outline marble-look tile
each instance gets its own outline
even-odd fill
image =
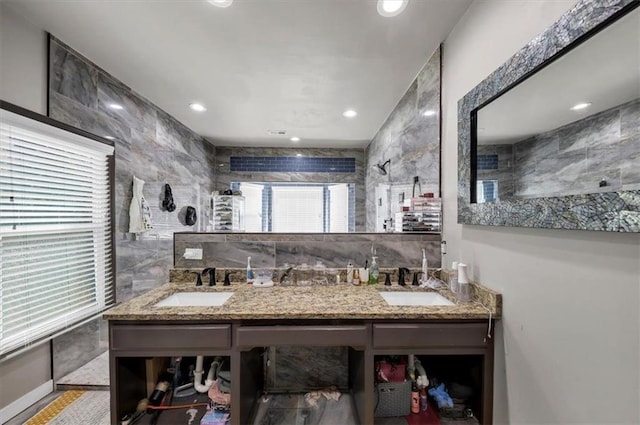
[[[348,347],[329,347],[279,346],[269,350],[270,366],[276,369],[272,372],[267,371],[267,376],[272,378],[275,382],[267,382],[268,391],[306,391],[310,389],[319,389],[331,386],[339,388],[348,388]]]
[[[53,379],[56,380],[64,376],[77,369],[99,355],[105,350],[100,347],[99,329],[100,327],[99,322],[103,319],[96,319],[81,327],[75,329],[53,339],[52,346],[53,357],[52,361],[53,365]]]
[[[49,92],[49,116],[52,118],[102,137],[111,136],[127,144],[130,137],[130,129],[119,122],[104,115],[56,92]]]
[[[551,132],[541,135],[541,137],[554,137],[557,135],[560,139],[559,152],[564,152],[572,150],[578,150],[591,147],[603,146],[608,144],[617,143],[620,137],[620,114],[619,110],[614,108],[569,124]]]
[[[423,192],[440,193],[440,133],[439,122],[440,100],[440,49],[437,49],[425,65],[366,149],[366,165],[365,169],[366,193],[365,209],[366,230],[375,231],[376,215],[375,198],[375,189],[380,184],[411,184],[415,175],[420,179]],[[375,164],[386,162],[387,158],[391,160],[386,177],[372,170]],[[434,110],[437,115],[425,116],[421,114],[428,109]]]
[[[51,39],[49,56],[51,60],[50,69],[50,79],[49,83],[51,91],[66,97],[82,105],[93,108],[97,107],[97,87],[98,71],[94,68],[81,57],[70,52],[62,42],[52,37]]]
[[[268,267],[275,268],[275,243],[271,242],[227,242],[223,243],[211,242],[205,242],[203,245],[203,260],[207,267],[211,266],[220,267],[246,267],[247,261],[247,257],[251,256],[251,263],[253,268]]]
[[[156,109],[145,99],[139,96],[128,87],[101,71],[98,75],[98,100],[97,109],[106,115],[123,123],[132,129],[141,130],[144,128],[155,127],[156,121]],[[121,105],[124,109],[117,110],[110,107],[111,103]]]
[[[622,139],[627,138],[638,137],[640,134],[640,98],[620,106],[620,135]]]

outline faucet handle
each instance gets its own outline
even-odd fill
[[[214,267],[212,268],[205,268],[202,272],[202,274],[208,274],[209,276],[209,286],[215,286],[216,284],[216,268]]]
[[[415,271],[413,275],[412,286],[419,286],[420,284],[418,278],[422,273],[422,271]]]
[[[385,280],[384,285],[386,286],[390,286],[392,285],[390,277],[391,273],[387,272],[382,273],[385,275]]]
[[[223,286],[230,286],[230,276],[232,272],[230,270],[226,270],[224,276],[224,281]]]
[[[202,282],[201,273],[199,272],[191,272],[195,274],[196,274],[196,281],[195,286],[202,286]]]
[[[401,286],[406,286],[405,280],[405,274],[409,274],[410,272],[410,270],[408,268],[404,267],[398,269],[398,284]]]

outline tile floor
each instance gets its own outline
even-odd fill
[[[108,410],[109,384],[108,352],[105,352],[82,367],[57,381],[55,391],[34,404],[9,421],[4,425],[23,425],[36,415],[48,405],[62,395],[66,390],[75,389],[89,390],[83,396],[82,402],[70,407],[70,416],[78,420],[74,422],[66,421],[51,422],[51,424],[66,425],[97,425],[108,424],[108,420],[104,423],[104,405]],[[106,396],[107,403],[104,402]]]

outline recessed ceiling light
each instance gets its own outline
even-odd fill
[[[408,0],[378,0],[377,7],[378,12],[381,16],[386,17],[391,17],[399,15],[406,7],[408,3]]]
[[[105,136],[106,139],[111,140],[115,140],[115,137],[111,136]]]
[[[221,8],[225,8],[230,6],[232,4],[233,0],[208,0],[209,3],[213,5]]]
[[[188,106],[194,111],[199,112],[203,112],[207,110],[206,107],[201,104],[197,103],[192,103]]]
[[[290,140],[290,141],[295,142],[299,142],[301,139],[299,137],[293,136],[295,137],[291,137]]]
[[[592,103],[588,102],[581,102],[583,103],[579,103],[571,107],[570,110],[575,111],[577,111],[585,109],[592,105]]]
[[[296,155],[297,157],[301,157],[303,155],[301,153],[297,153]]]
[[[111,109],[117,110],[121,110],[124,109],[122,105],[117,104],[113,103],[112,103],[108,105]]]
[[[432,116],[436,115],[436,111],[434,110],[425,110],[422,115],[426,117]]]
[[[352,118],[357,116],[358,115],[356,111],[351,109],[344,111],[342,115],[347,118]]]

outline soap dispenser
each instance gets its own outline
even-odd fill
[[[247,284],[252,284],[254,279],[254,274],[251,267],[251,256],[248,257],[246,272],[246,280]]]
[[[377,262],[377,257],[373,255],[371,266],[369,272],[369,276],[368,283],[371,284],[378,284],[379,280],[379,268]]]

